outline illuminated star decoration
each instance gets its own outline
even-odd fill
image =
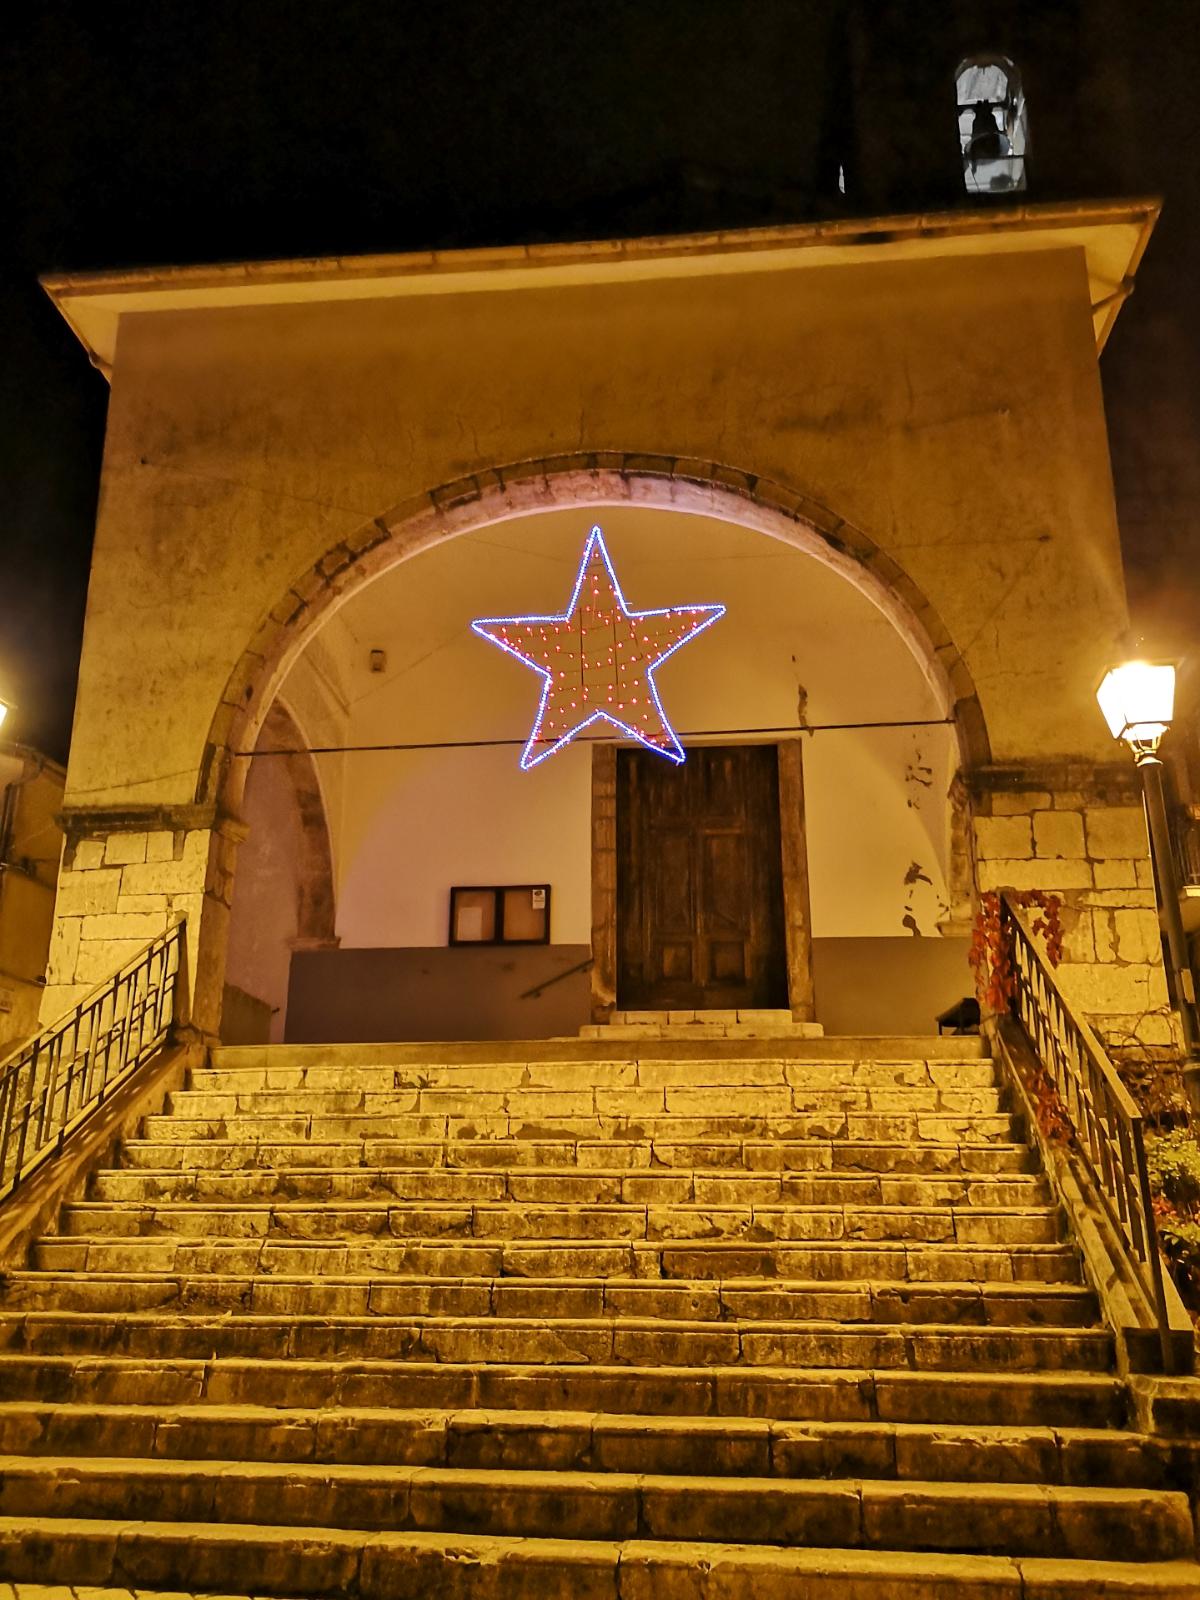
[[[519,762],[526,771],[557,752],[585,728],[606,721],[620,733],[677,764],[684,762],[685,752],[664,713],[654,676],[664,660],[726,613],[722,604],[684,605],[645,611],[631,611],[621,590],[599,526],[591,528],[570,600],[562,615],[476,619],[471,625],[476,634],[501,648],[541,675],[543,682],[536,720]]]

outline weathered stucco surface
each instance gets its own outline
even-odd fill
[[[871,541],[874,578],[925,600],[938,621],[930,644],[950,665],[951,700],[978,693],[993,762],[1014,766],[1113,759],[1092,690],[1127,625],[1084,253],[1031,233],[1028,252],[904,260],[882,242],[870,261],[746,272],[738,267],[573,286],[525,287],[307,303],[126,315],[120,327],[67,800],[77,819],[59,913],[83,924],[60,932],[47,1009],[59,1009],[104,961],[150,931],[87,919],[151,914],[142,887],[125,883],[160,847],[147,808],[172,832],[171,884],[144,887],[205,908],[199,960],[219,968],[234,843],[229,827],[214,852],[206,844],[215,802],[237,803],[238,785],[214,794],[205,746],[252,735],[225,694],[258,708],[254,650],[285,656],[302,645],[306,606],[336,567],[341,592],[353,591],[364,530],[379,518],[378,543],[392,530],[391,509],[469,476],[530,459],[632,450],[729,465],[803,496]],[[1145,885],[1098,883],[1109,857],[1092,837],[1085,858],[1065,813],[1053,837],[1030,816],[1007,837],[985,828],[975,842],[980,861],[1021,864],[1006,880],[1127,898],[1102,910],[1144,913]],[[146,828],[146,861],[117,862],[110,831]],[[1104,965],[1089,904],[1074,946],[1082,966]],[[1155,963],[1146,949],[1136,996],[1105,1008],[1132,1016],[1150,994]]]
[[[70,803],[190,802],[203,743],[234,662],[282,594],[344,536],[408,496],[499,464],[563,452],[640,449],[730,464],[798,489],[867,531],[928,595],[973,671],[997,757],[1109,752],[1090,700],[1096,674],[1126,621],[1095,351],[1081,254],[1067,249],[1008,256],[573,288],[133,317],[121,326],[68,789]]]

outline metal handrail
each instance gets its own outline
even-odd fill
[[[1091,1027],[1073,1011],[1008,894],[1001,894],[1001,930],[1011,958],[1015,986],[1011,1012],[1021,1024],[1066,1111],[1074,1133],[1073,1147],[1083,1164],[1119,1241],[1123,1242],[1128,1265],[1154,1311],[1166,1371],[1172,1368],[1170,1328],[1145,1147],[1144,1118]]]
[[[183,961],[185,923],[181,920],[166,933],[154,940],[70,1011],[0,1063],[0,1201],[8,1197],[116,1087],[165,1043],[177,1010],[177,984]]]
[[[592,968],[594,964],[594,958],[590,956],[573,966],[556,973],[520,994],[518,999],[537,998],[546,990],[564,980]]]

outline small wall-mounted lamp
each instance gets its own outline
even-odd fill
[[[1197,1026],[1195,988],[1180,911],[1180,888],[1168,822],[1163,783],[1163,765],[1157,751],[1174,718],[1175,664],[1134,660],[1108,669],[1097,691],[1097,699],[1113,736],[1128,743],[1140,775],[1151,846],[1159,910],[1167,942],[1175,997],[1187,1055],[1197,1058],[1200,1030]],[[1200,1110],[1200,1073],[1187,1074],[1193,1109]]]

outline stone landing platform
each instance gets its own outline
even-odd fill
[[[739,1039],[818,1039],[824,1036],[824,1027],[817,1022],[796,1020],[787,1009],[683,1010],[616,1010],[607,1023],[586,1025],[580,1029],[580,1038],[598,1040],[632,1039],[705,1040],[728,1038]]]

